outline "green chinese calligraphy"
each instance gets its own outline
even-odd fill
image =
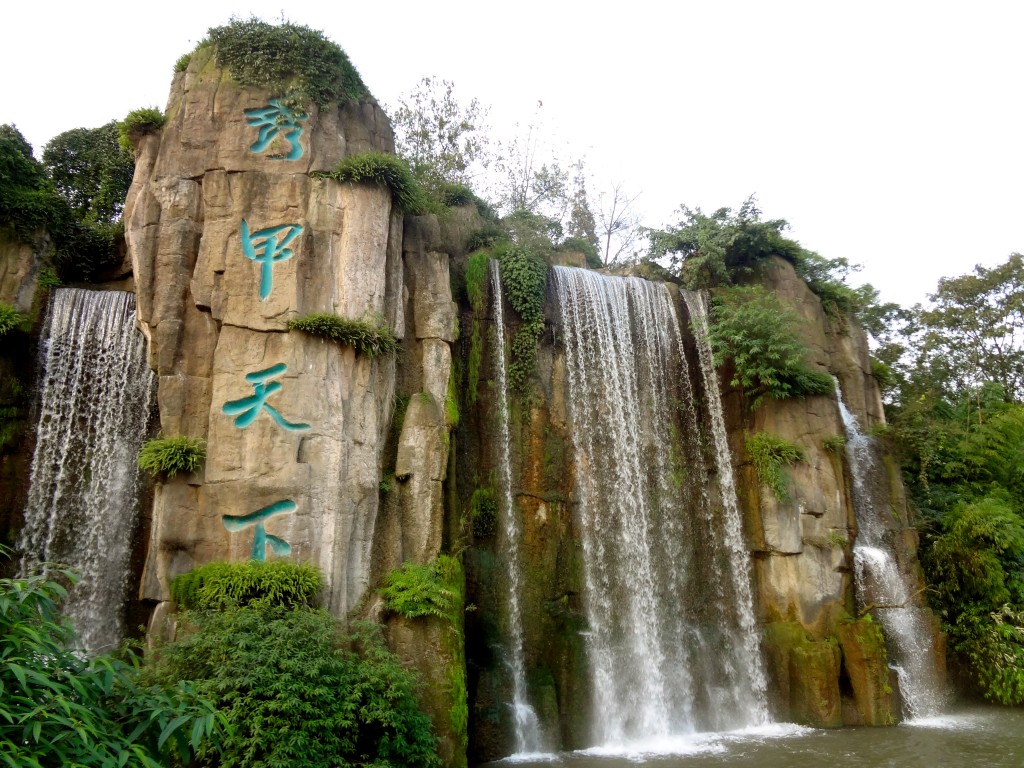
[[[222,407],[222,413],[235,417],[234,422],[238,428],[247,428],[257,417],[261,410],[265,410],[278,425],[289,431],[305,430],[310,428],[309,424],[288,422],[278,411],[266,402],[268,397],[281,389],[283,385],[279,382],[268,380],[287,372],[287,365],[282,363],[269,368],[247,374],[244,379],[254,386],[254,395],[245,398],[226,402]]]
[[[268,149],[279,136],[288,142],[291,150],[286,154],[274,154],[269,156],[270,159],[296,160],[302,157],[303,151],[299,139],[304,129],[300,122],[308,120],[308,114],[289,108],[278,99],[270,99],[268,107],[244,110],[249,126],[259,128],[257,140],[250,147],[250,152],[259,153]]]
[[[245,257],[261,265],[261,273],[259,297],[263,301],[269,296],[273,286],[273,265],[291,258],[295,254],[289,244],[305,230],[301,225],[288,224],[262,229],[251,233],[247,221],[243,219],[241,226],[241,236],[243,252]]]
[[[266,532],[264,521],[276,515],[292,512],[297,508],[297,503],[289,499],[284,499],[271,504],[247,515],[222,515],[224,527],[230,532],[236,532],[250,526],[255,526],[253,546],[251,552],[251,560],[265,561],[268,546],[275,555],[284,556],[290,554],[291,548],[290,544],[278,537]]]

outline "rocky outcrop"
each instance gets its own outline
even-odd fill
[[[324,110],[313,109],[297,131],[280,133],[265,151],[253,151],[258,133],[245,112],[268,107],[277,94],[238,87],[203,48],[174,80],[162,133],[143,137],[137,151],[136,173],[125,210],[126,231],[137,288],[139,324],[149,340],[150,363],[159,376],[160,427],[164,435],[186,434],[206,439],[209,455],[201,472],[156,487],[152,533],[141,593],[146,600],[165,601],[172,577],[206,561],[275,554],[318,563],[327,577],[327,605],[342,617],[357,603],[369,584],[369,557],[377,516],[382,454],[393,406],[395,360],[358,357],[353,349],[286,328],[289,320],[318,311],[355,319],[386,319],[397,336],[405,334],[402,313],[401,214],[393,210],[389,191],[375,185],[349,185],[310,176],[310,171],[331,169],[346,154],[369,149],[391,151],[393,143],[387,119],[372,100]],[[289,141],[302,149],[297,160],[282,157]]]

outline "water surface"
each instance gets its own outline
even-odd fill
[[[518,768],[549,768],[554,765],[569,768],[622,768],[642,765],[651,768],[701,768],[712,766],[771,768],[938,768],[966,766],[984,766],[988,768],[1021,768],[1024,764],[1024,709],[972,708],[941,716],[923,719],[888,728],[848,728],[836,730],[819,730],[784,724],[776,724],[737,732],[698,734],[656,744],[640,744],[537,757],[523,756],[489,764],[493,766],[514,765]]]

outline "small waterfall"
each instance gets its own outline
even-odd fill
[[[886,635],[891,655],[890,665],[897,673],[906,717],[912,719],[934,715],[941,711],[945,696],[938,680],[932,633],[924,610],[914,605],[913,581],[900,570],[884,519],[889,513],[889,503],[883,489],[887,481],[875,442],[861,431],[856,419],[846,406],[837,382],[836,388],[840,411],[846,435],[846,454],[853,483],[852,493],[859,533],[854,548],[855,577],[858,600],[861,605],[891,606],[874,609]]]
[[[577,506],[583,552],[588,655],[592,674],[595,740],[604,745],[648,742],[702,730],[726,730],[768,721],[758,640],[754,631],[752,600],[727,449],[719,474],[723,511],[712,503],[699,421],[675,305],[666,286],[636,278],[608,278],[589,271],[555,267],[554,276],[566,356],[567,396],[576,464]]]
[[[147,365],[143,338],[135,327],[135,301],[131,293],[62,289],[54,290],[40,341],[39,415],[24,528],[18,546],[24,555],[23,569],[39,563],[56,562],[73,567],[81,581],[71,590],[65,609],[86,651],[112,650],[123,639],[123,612],[133,536],[139,512],[137,455],[145,436],[155,378]]]
[[[501,501],[500,512],[505,551],[508,556],[507,568],[508,662],[512,674],[515,753],[535,753],[543,751],[542,736],[538,716],[528,701],[523,643],[522,615],[520,601],[522,578],[519,550],[522,536],[512,486],[511,451],[502,290],[499,264],[495,259],[489,263],[496,339],[495,368],[497,387],[499,433],[499,456]]]

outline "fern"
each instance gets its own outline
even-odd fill
[[[265,562],[253,561],[233,563],[213,562],[199,567],[174,579],[171,586],[171,596],[182,608],[192,610],[222,610],[229,607],[266,608],[277,606],[289,608],[310,607],[323,585],[323,579],[318,569],[312,565],[277,560]]]
[[[771,433],[761,432],[747,438],[746,447],[761,483],[768,487],[781,503],[789,500],[788,478],[783,467],[805,459],[804,450],[799,446]]]

